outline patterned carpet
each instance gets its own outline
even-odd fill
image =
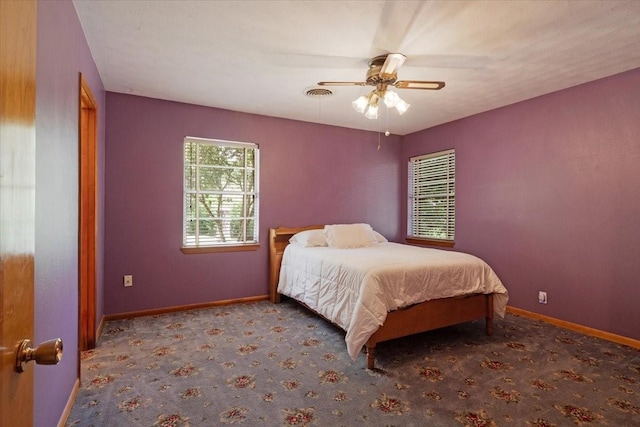
[[[377,345],[376,371],[366,370],[364,353],[353,363],[346,353],[343,332],[289,301],[275,306],[269,301],[107,322],[96,349],[82,354],[82,385],[68,420],[67,426],[212,426],[223,425],[272,426],[574,426],[640,426],[640,351],[513,315],[496,320],[494,336],[484,336],[484,321],[472,322]]]

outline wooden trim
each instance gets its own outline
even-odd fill
[[[260,245],[258,244],[246,244],[244,245],[215,246],[207,247],[182,247],[181,250],[184,254],[194,254],[211,253],[234,252],[255,251],[259,249]]]
[[[408,244],[424,246],[433,246],[440,247],[453,248],[455,244],[455,241],[435,239],[424,238],[420,238],[407,236],[405,239]]]
[[[70,395],[68,399],[62,414],[57,424],[57,427],[63,427],[65,426],[74,404],[77,395],[79,391],[80,385],[80,379],[78,378],[75,382]]]
[[[107,321],[146,316],[157,315],[189,310],[193,310],[214,307],[231,305],[236,304],[248,304],[268,300],[268,295],[263,295],[261,296],[248,297],[224,300],[193,304],[168,307],[163,308],[146,310],[108,315],[104,315],[104,320]]]
[[[96,343],[97,343],[102,333],[104,327],[105,321],[105,316],[103,315],[96,330]]]
[[[97,191],[98,186],[97,173],[97,103],[88,84],[83,75],[79,72],[79,175],[80,179],[79,188],[79,286],[79,351],[95,348],[96,339],[97,257],[97,236],[98,232]]]
[[[79,73],[80,83],[80,105],[84,108],[92,109],[97,109],[97,102],[91,90],[89,85],[85,79],[82,73]]]
[[[611,333],[581,325],[558,319],[521,309],[509,306],[507,306],[507,312],[513,314],[518,315],[532,319],[543,321],[550,324],[579,333],[613,342],[619,344],[625,345],[633,348],[640,349],[640,340],[635,339]]]

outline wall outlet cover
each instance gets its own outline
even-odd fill
[[[539,295],[538,297],[539,303],[543,304],[547,304],[547,293],[543,291],[539,291]]]

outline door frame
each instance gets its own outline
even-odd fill
[[[97,179],[97,103],[87,82],[80,72],[79,79],[79,195],[79,316],[79,350],[83,351],[94,348],[96,343],[96,296],[97,274],[96,258],[97,246],[97,190],[98,186]],[[78,370],[80,375],[80,358],[78,358]]]

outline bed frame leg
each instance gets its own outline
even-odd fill
[[[486,318],[485,316],[486,322],[486,336],[493,336],[493,320],[494,316],[493,301],[493,295],[485,295],[486,301]]]
[[[493,334],[493,318],[488,316],[486,318],[486,335],[488,336],[492,336]]]
[[[368,346],[366,347],[367,359],[367,369],[373,370],[375,366],[375,344],[372,346]]]

